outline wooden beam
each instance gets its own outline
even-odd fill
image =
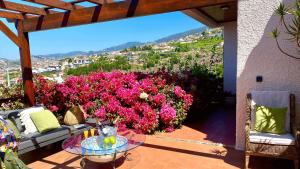
[[[39,15],[45,15],[47,14],[46,10],[40,8],[27,5],[11,2],[10,1],[0,0],[0,8],[10,10],[16,11],[24,13],[34,14]]]
[[[24,97],[25,101],[29,106],[33,106],[36,104],[34,88],[33,79],[32,69],[30,53],[29,40],[28,33],[24,32],[23,21],[19,20],[18,20],[16,24],[17,29],[18,31],[18,35],[20,43],[21,44],[19,48],[20,52],[20,59],[21,63],[22,75],[24,91]]]
[[[0,20],[0,31],[1,31],[11,40],[18,46],[20,46],[20,42],[18,36],[13,32]]]
[[[0,17],[8,19],[24,19],[23,15],[19,13],[10,12],[6,11],[0,11]]]
[[[75,0],[70,3],[74,4],[84,2],[88,2],[100,5],[102,5],[106,3],[114,3],[114,0]]]
[[[24,31],[29,32],[52,29],[71,26],[87,24],[98,22],[108,21],[132,17],[142,16],[156,14],[178,11],[195,8],[208,6],[221,4],[231,2],[235,2],[238,0],[162,0],[127,0],[129,1],[124,1],[112,3],[104,4],[101,6],[92,7],[75,10],[69,12],[61,13],[51,14],[37,18],[24,19]]]
[[[84,0],[95,4],[102,5],[106,3],[111,3],[114,1],[112,0]]]
[[[71,10],[83,8],[83,7],[75,5],[74,5],[71,3],[66,2],[59,0],[25,0],[25,1],[39,4],[48,6],[52,8],[56,8],[66,10]]]
[[[208,27],[215,28],[213,27],[217,27],[220,25],[217,22],[210,17],[208,16],[198,9],[190,9],[188,10],[183,10],[182,12],[187,15],[200,22],[208,26]]]

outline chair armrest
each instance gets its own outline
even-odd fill
[[[250,142],[250,137],[249,139],[250,131],[250,120],[246,120],[245,129],[245,143],[246,151],[248,149],[248,145]]]
[[[300,128],[294,127],[293,126],[293,130],[292,133],[295,139],[295,145],[298,147],[300,147],[299,145],[300,139]]]
[[[246,109],[246,115],[245,130],[245,145],[246,151],[249,150],[250,139],[249,138],[251,127],[251,94],[247,94]]]
[[[250,124],[251,124],[250,120],[246,120],[245,127],[246,132],[249,131],[250,131]]]
[[[246,120],[245,129],[245,133],[246,139],[249,138],[250,130],[251,129],[250,124],[250,120]]]

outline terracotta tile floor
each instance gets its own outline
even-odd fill
[[[209,117],[205,118],[205,121],[189,120],[187,124],[180,129],[172,133],[160,133],[152,136],[148,136],[144,145],[132,151],[130,156],[134,160],[128,161],[123,158],[117,161],[117,165],[118,169],[228,169],[243,168],[244,160],[244,156],[243,152],[235,150],[232,148],[219,146],[212,143],[216,142],[228,145],[234,145],[235,116],[233,110],[221,108],[213,112]],[[21,157],[30,168],[35,169],[75,169],[80,168],[80,157],[66,152],[62,151],[59,143],[48,147],[26,154]],[[292,162],[285,160],[280,160],[265,158],[255,158],[250,159],[250,168],[257,169],[286,169],[293,168]],[[110,164],[97,164],[90,162],[84,167],[87,169],[110,169],[112,168]],[[225,126],[227,130],[224,132]]]
[[[208,142],[221,143],[229,146],[234,147],[235,143],[235,109],[229,107],[223,108],[225,107],[221,107],[209,112],[193,112],[195,115],[187,119],[184,125],[181,130],[176,130],[171,133],[161,133],[157,135],[160,136],[174,138],[187,139],[204,141]]]

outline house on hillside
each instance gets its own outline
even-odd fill
[[[91,59],[87,56],[78,56],[74,58],[72,62],[73,64],[73,65],[77,66],[86,65],[91,63]]]

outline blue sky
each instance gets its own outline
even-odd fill
[[[120,20],[73,27],[30,33],[30,46],[32,55],[63,53],[73,51],[85,51],[98,50],[128,42],[136,41],[145,42],[152,41],[163,37],[203,26],[201,23],[179,12],[173,12],[175,13],[162,14],[143,17]],[[19,50],[11,41],[0,32],[0,58],[15,59],[19,59]],[[14,29],[13,24],[8,24],[10,28]],[[6,23],[6,20],[0,19]]]

